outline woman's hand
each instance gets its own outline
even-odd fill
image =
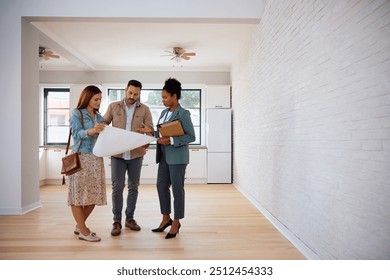
[[[95,133],[99,133],[104,130],[106,125],[102,123],[96,123],[94,127],[95,131]]]
[[[104,130],[106,125],[102,123],[96,123],[94,127],[94,128],[88,130],[87,134],[89,135],[87,136],[95,135],[93,134],[99,133]]]
[[[163,145],[169,145],[170,143],[170,137],[162,137],[157,139],[157,143]]]

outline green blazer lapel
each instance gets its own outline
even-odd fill
[[[167,109],[164,109],[161,113],[159,120],[159,121],[164,118],[164,117],[166,113],[169,109],[170,108],[165,108]]]
[[[176,119],[178,119],[178,117],[179,113],[182,108],[180,104],[179,104],[177,108],[176,108],[172,114],[171,119],[170,117],[170,121],[172,121]]]

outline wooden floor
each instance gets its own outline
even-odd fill
[[[155,186],[142,184],[139,188],[139,195],[135,218],[142,228],[141,232],[135,232],[125,228],[120,236],[114,237],[110,235],[112,222],[111,203],[111,185],[107,185],[108,206],[97,206],[88,221],[88,226],[102,238],[101,242],[93,243],[79,240],[73,233],[75,223],[67,203],[67,188],[60,186],[49,186],[41,187],[41,195],[42,207],[21,216],[0,216],[0,259],[6,260],[64,260],[83,259],[90,260],[95,259],[174,260],[210,260],[214,259],[227,260],[254,260],[258,259],[277,260],[305,259],[303,255],[266,220],[262,214],[231,185],[186,185],[186,218],[182,220],[182,226],[179,234],[176,238],[168,240],[164,239],[166,233],[152,233],[151,229],[158,226],[161,218]]]

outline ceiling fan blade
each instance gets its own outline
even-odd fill
[[[191,59],[190,58],[190,57],[183,55],[182,54],[181,58],[187,60]]]
[[[53,51],[47,50],[46,49],[43,53],[43,55],[46,61],[47,60],[50,58],[55,58],[59,59],[60,57],[59,55],[55,55]]]
[[[185,52],[187,53],[183,53],[182,55],[189,56],[196,56],[196,53],[194,52]]]

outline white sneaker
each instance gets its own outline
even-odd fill
[[[87,236],[83,235],[80,231],[79,234],[79,239],[82,240],[88,241],[91,242],[97,242],[101,240],[101,238],[100,237],[95,234],[97,233],[92,232]]]

